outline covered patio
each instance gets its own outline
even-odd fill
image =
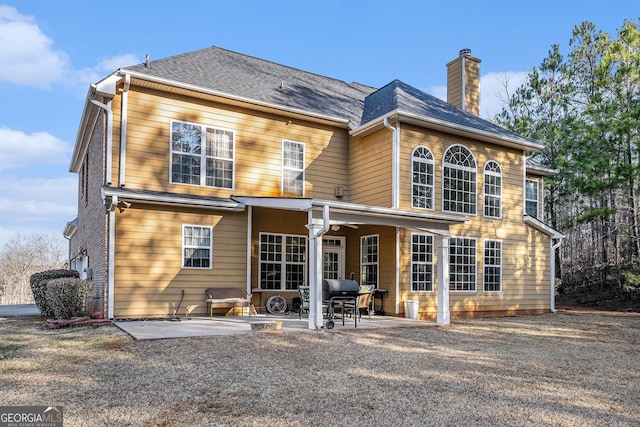
[[[310,307],[307,327],[312,330],[323,328],[322,303],[323,260],[323,236],[334,226],[343,226],[355,228],[365,225],[382,226],[417,230],[434,235],[437,251],[437,324],[448,324],[450,320],[449,297],[449,229],[451,225],[464,223],[469,219],[463,215],[403,210],[396,208],[387,208],[351,203],[316,199],[264,197],[241,197],[233,196],[234,200],[248,207],[250,219],[253,207],[303,212],[307,212],[308,246],[308,282],[310,289]],[[400,287],[399,264],[400,250],[398,237],[394,249],[395,261],[394,295],[398,295]],[[250,281],[246,286],[251,289]],[[250,229],[248,236],[252,234]]]

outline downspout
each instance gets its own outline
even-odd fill
[[[123,90],[121,102],[121,127],[120,150],[119,184],[120,188],[125,186],[126,155],[127,131],[128,109],[128,91],[130,87],[130,74],[125,74],[124,79]]]
[[[115,280],[114,275],[115,243],[114,245],[115,237],[115,212],[118,202],[118,196],[112,196],[111,203],[109,207],[108,228],[108,267],[107,271],[108,283],[107,319],[114,319],[114,287]]]
[[[329,206],[325,204],[323,207],[323,220],[322,225],[314,224],[312,210],[309,211],[308,225],[310,245],[309,250],[310,270],[309,274],[310,280],[310,305],[308,327],[310,330],[319,329],[323,326],[322,317],[322,237],[329,229],[330,215]]]
[[[111,100],[109,100],[107,104],[102,103],[94,99],[95,94],[93,94],[90,102],[105,111],[107,121],[106,126],[106,168],[105,181],[106,185],[111,186],[112,162],[113,129],[113,115],[111,109]]]
[[[551,238],[551,250],[550,258],[551,262],[550,269],[551,270],[550,275],[550,310],[552,313],[556,313],[555,304],[555,278],[556,250],[560,247],[562,240],[561,238],[557,238],[555,244],[553,238]]]
[[[383,125],[392,131],[392,206],[390,206],[394,209],[399,209],[399,192],[398,188],[399,184],[399,136],[398,138],[399,131],[398,127],[399,125],[396,120],[396,127],[391,126],[389,122],[389,118],[385,116]]]

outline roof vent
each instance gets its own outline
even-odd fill
[[[146,68],[150,68],[150,55],[148,54],[146,54],[145,67]]]
[[[459,51],[459,56],[471,56],[471,49],[467,48],[464,48]]]

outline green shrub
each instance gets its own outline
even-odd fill
[[[90,304],[92,293],[92,285],[91,281],[72,277],[66,277],[49,280],[46,285],[46,293],[47,303],[53,312],[54,319],[67,319],[73,317],[86,316],[90,316]]]
[[[48,304],[46,296],[46,290],[47,284],[50,280],[65,277],[79,277],[79,273],[77,271],[64,269],[57,269],[55,270],[49,270],[37,273],[30,276],[30,285],[35,302],[37,307],[43,316],[49,318],[54,317],[54,312]]]

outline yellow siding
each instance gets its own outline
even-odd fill
[[[350,202],[387,207],[392,205],[392,191],[391,187],[392,173],[392,134],[390,130],[384,128],[374,133],[362,138],[353,139],[350,144],[349,161],[350,187],[349,186]]]
[[[147,205],[138,205],[134,202],[130,208],[116,215],[115,302],[114,311],[115,317],[164,317],[173,313],[180,299],[182,289],[186,290],[179,315],[205,315],[204,291],[207,287],[222,286],[246,287],[246,214],[178,209],[168,211],[163,208],[156,209]],[[182,224],[213,226],[213,267],[209,269],[182,269]]]
[[[139,90],[131,89],[129,93],[129,109],[127,129],[126,176],[127,187],[211,196],[226,197],[232,194],[250,196],[281,196],[282,154],[282,139],[288,139],[305,144],[305,197],[334,199],[334,186],[347,186],[347,134],[345,130],[296,121],[290,122],[286,118],[265,114],[258,116],[253,112],[180,96],[163,97],[161,93],[147,89]],[[233,130],[235,138],[235,188],[231,190],[170,183],[170,122],[176,120]],[[118,166],[114,156],[114,177]]]

